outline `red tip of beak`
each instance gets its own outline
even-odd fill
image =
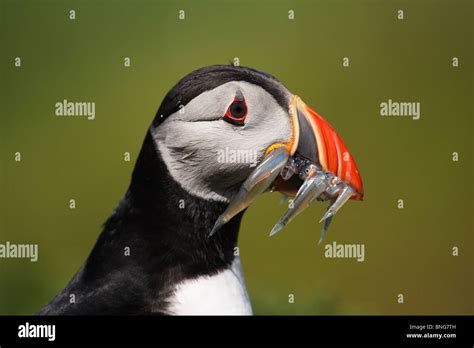
[[[362,200],[364,195],[362,180],[354,160],[341,138],[328,122],[313,110],[305,104],[306,113],[311,119],[310,121],[315,132],[317,142],[319,159],[323,169],[332,173],[344,181],[351,185],[356,192],[350,199]]]

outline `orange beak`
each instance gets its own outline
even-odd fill
[[[354,193],[350,198],[354,200],[363,200],[364,194],[362,180],[356,164],[352,155],[338,134],[326,120],[301,100],[301,98],[295,95],[290,104],[290,114],[292,119],[293,129],[293,134],[290,142],[287,146],[289,151],[292,156],[296,154],[316,164],[324,170],[333,174],[348,184],[354,189]],[[288,195],[294,196],[297,184],[292,185],[277,179],[276,188],[281,192]]]
[[[294,96],[292,103],[297,113],[300,126],[303,118],[310,125],[317,148],[317,154],[316,158],[307,158],[320,164],[323,169],[333,174],[350,185],[355,190],[355,194],[350,199],[362,200],[364,195],[362,180],[356,164],[352,155],[338,134],[329,123],[316,112],[303,102],[298,96]],[[301,136],[303,134],[307,135],[301,131],[301,127],[298,127],[300,131],[299,144],[296,151],[300,148],[304,149],[305,141],[312,142],[312,139],[307,139]]]

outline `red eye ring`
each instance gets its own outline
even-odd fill
[[[243,126],[245,120],[248,113],[248,108],[245,100],[242,95],[235,95],[233,102],[229,106],[224,116],[224,120],[232,124],[239,126]]]

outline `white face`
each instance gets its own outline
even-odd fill
[[[272,95],[259,86],[243,81],[231,81],[198,95],[179,111],[171,115],[157,127],[151,129],[151,133],[172,177],[187,191],[196,196],[207,199],[228,202],[236,192],[241,184],[250,174],[263,157],[266,149],[273,144],[281,142],[290,142],[292,127],[288,110],[281,107]],[[248,112],[243,126],[238,126],[225,121],[224,116],[239,90],[242,93],[246,103]],[[288,91],[288,104],[292,96]]]

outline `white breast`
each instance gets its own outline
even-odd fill
[[[212,276],[204,276],[190,280],[187,280],[177,285],[173,296],[169,299],[170,305],[169,310],[171,314],[182,315],[252,315],[252,310],[244,280],[240,260],[237,256],[230,267]]]

